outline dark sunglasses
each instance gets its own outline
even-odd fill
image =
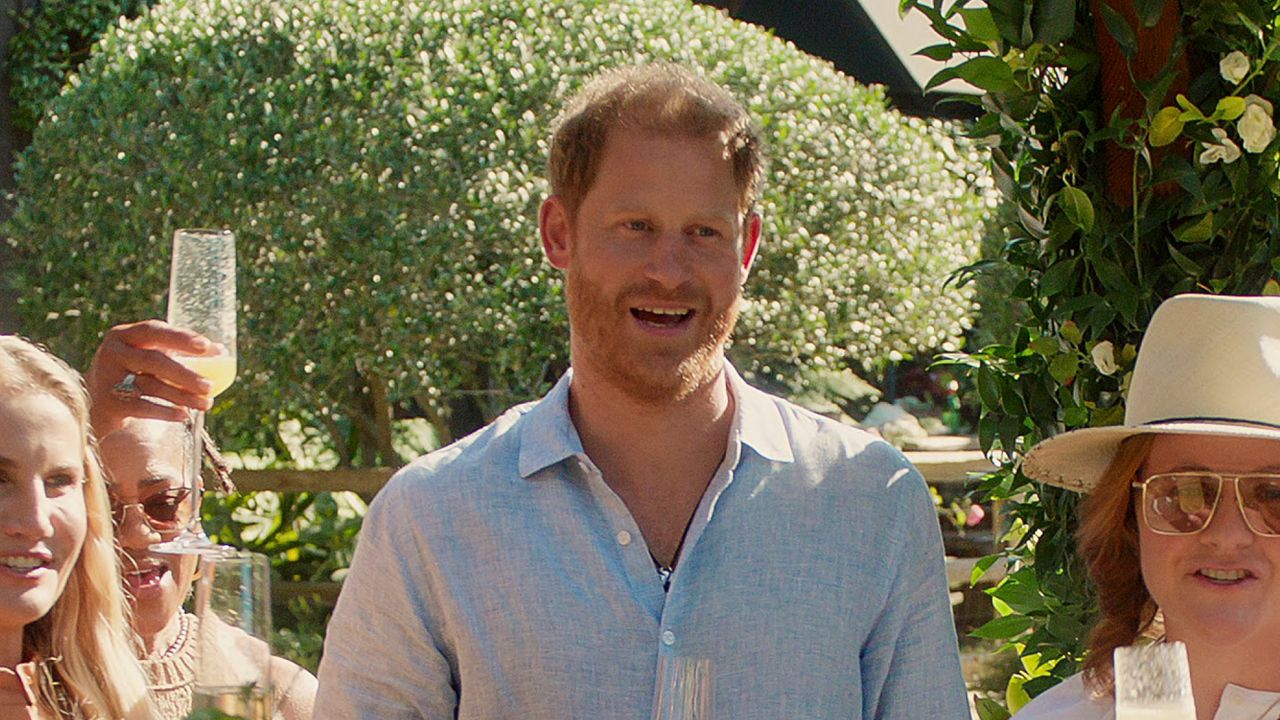
[[[151,495],[139,502],[126,504],[113,499],[111,503],[112,516],[116,527],[120,527],[124,522],[127,511],[131,508],[137,508],[141,511],[149,526],[156,531],[162,533],[176,531],[186,526],[190,515],[190,505],[187,501],[191,491],[187,488],[177,488]]]
[[[1144,521],[1153,532],[1166,535],[1184,535],[1198,533],[1208,526],[1220,504],[1223,486],[1226,481],[1236,481],[1236,501],[1246,524],[1253,533],[1266,537],[1280,537],[1280,474],[1225,474],[1203,471],[1187,471],[1152,475],[1143,481],[1133,483],[1133,487],[1141,489],[1141,505]]]

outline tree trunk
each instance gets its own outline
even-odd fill
[[[1090,0],[1100,61],[1100,79],[1104,120],[1109,120],[1118,109],[1122,118],[1133,119],[1144,115],[1146,102],[1134,81],[1147,82],[1156,77],[1172,62],[1174,78],[1166,94],[1164,105],[1170,105],[1178,93],[1185,93],[1190,75],[1186,53],[1178,45],[1181,28],[1180,3],[1176,0],[1165,0],[1161,16],[1153,27],[1142,27],[1132,0]],[[1125,207],[1133,205],[1132,185],[1135,160],[1134,153],[1114,142],[1108,142],[1105,147],[1107,197],[1119,206]],[[1101,5],[1106,5],[1121,15],[1135,33],[1137,40],[1137,51],[1132,61],[1126,59],[1120,46],[1111,35],[1103,19]],[[1153,169],[1159,166],[1160,160],[1172,148],[1174,152],[1186,153],[1187,145],[1183,143],[1153,150],[1151,161]],[[1155,189],[1162,194],[1176,191],[1176,184],[1166,183]]]

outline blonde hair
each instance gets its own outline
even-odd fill
[[[1110,694],[1114,690],[1113,652],[1116,647],[1131,644],[1152,629],[1158,609],[1145,586],[1141,571],[1137,525],[1132,485],[1148,455],[1155,438],[1154,434],[1141,434],[1124,439],[1096,487],[1082,501],[1080,507],[1081,520],[1076,534],[1078,551],[1097,593],[1099,615],[1089,633],[1083,667],[1084,679],[1092,691],[1099,694]]]
[[[24,628],[23,656],[42,662],[35,699],[43,716],[115,720],[153,717],[145,677],[137,661],[136,640],[130,628],[115,547],[109,503],[104,478],[90,430],[87,393],[78,373],[45,349],[17,336],[0,335],[0,398],[41,393],[60,401],[71,413],[79,428],[85,477],[83,489],[87,522],[85,541],[61,595],[46,615]]]
[[[560,197],[571,214],[575,213],[595,180],[610,130],[630,129],[697,138],[712,138],[722,143],[733,166],[734,178],[740,193],[739,210],[745,214],[755,202],[765,171],[765,160],[759,133],[746,110],[727,90],[671,62],[618,68],[596,76],[568,101],[553,126],[547,170],[552,193]]]

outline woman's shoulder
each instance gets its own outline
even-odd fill
[[[1113,720],[1114,716],[1113,704],[1109,698],[1096,696],[1085,686],[1081,673],[1068,678],[1061,683],[1038,696],[1014,715],[1015,720]]]

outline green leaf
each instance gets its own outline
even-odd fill
[[[1070,39],[1076,30],[1076,0],[1042,0],[1035,5],[1035,36],[1036,42],[1046,45],[1054,45]]]
[[[1210,240],[1214,235],[1214,215],[1211,211],[1198,219],[1190,221],[1174,229],[1173,234],[1178,241],[1185,243],[1198,243]]]
[[[1280,283],[1274,278],[1272,278],[1267,280],[1263,288],[1262,295],[1267,296],[1280,296]]]
[[[1011,716],[1010,711],[1005,708],[995,701],[988,698],[978,698],[975,702],[975,706],[978,716],[978,720],[1008,720]]]
[[[1019,46],[1023,45],[1022,31],[1024,24],[1024,15],[1026,6],[1023,0],[988,0],[986,4],[990,11],[994,22],[999,30],[1001,36],[1008,42]]]
[[[1016,446],[1017,440],[1024,430],[1024,423],[1021,415],[1015,411],[1006,415],[999,421],[998,428],[999,437],[1003,448],[1007,451],[1012,451]]]
[[[1066,427],[1071,428],[1077,428],[1085,426],[1088,422],[1089,416],[1087,408],[1081,406],[1069,407],[1063,411],[1063,422]]]
[[[1167,248],[1176,265],[1192,278],[1199,278],[1204,272],[1204,268],[1181,252],[1172,244],[1167,244]]]
[[[1159,21],[1164,9],[1165,0],[1135,0],[1134,4],[1142,27],[1147,28],[1154,27]]]
[[[990,452],[994,444],[998,422],[996,413],[988,412],[982,415],[979,421],[978,430],[979,445],[981,450],[985,453]]]
[[[991,639],[1004,640],[1016,637],[1032,627],[1033,622],[1032,618],[1021,615],[1009,615],[1004,617],[1000,617],[988,622],[970,633],[971,637]]]
[[[1079,358],[1074,354],[1064,354],[1055,357],[1050,364],[1049,371],[1051,376],[1060,384],[1065,384],[1074,379],[1078,371],[1079,365]]]
[[[1178,94],[1175,98],[1176,103],[1183,109],[1182,119],[1187,121],[1196,120],[1204,120],[1205,117],[1198,107],[1194,104],[1183,94]]]
[[[967,32],[973,39],[985,44],[994,45],[1000,43],[1000,34],[989,9],[983,8],[966,8],[959,11]]]
[[[1078,324],[1073,321],[1068,321],[1061,326],[1059,333],[1062,337],[1074,346],[1078,346],[1084,338]]]
[[[1111,426],[1121,424],[1124,420],[1125,407],[1121,404],[1096,410],[1091,417],[1090,426],[1095,427]]]
[[[1071,186],[1065,186],[1058,196],[1058,201],[1069,221],[1074,225],[1087,233],[1093,229],[1095,218],[1093,204],[1086,193],[1078,188]]]
[[[1042,276],[1040,282],[1040,292],[1043,296],[1050,297],[1060,294],[1070,286],[1075,277],[1077,262],[1075,257],[1060,261],[1051,266]]]
[[[928,46],[916,51],[915,55],[923,56],[938,61],[946,61],[951,59],[955,53],[952,45],[946,43]]]
[[[1105,2],[1099,2],[1097,6],[1107,30],[1110,35],[1116,42],[1127,59],[1132,60],[1136,54],[1138,47],[1136,34],[1125,18]]]
[[[976,562],[970,577],[970,585],[975,586],[978,582],[995,563],[999,560],[1001,556],[997,554],[984,556]]]
[[[1009,678],[1006,688],[1006,699],[1010,712],[1016,713],[1032,700],[1023,685],[1027,679],[1019,675],[1015,675]]]
[[[1179,108],[1170,106],[1163,108],[1152,118],[1148,140],[1151,146],[1160,147],[1171,144],[1181,133],[1185,124],[1181,118],[1182,112]]]
[[[1239,118],[1244,112],[1246,108],[1246,103],[1243,98],[1236,96],[1227,96],[1219,99],[1214,112],[1210,119],[1217,120],[1233,121]]]
[[[981,89],[994,93],[1002,93],[1016,88],[1016,83],[1012,69],[1003,59],[987,56],[979,56],[966,61],[950,69],[956,77],[960,78]],[[930,86],[935,86],[936,77],[929,82]]]
[[[1046,336],[1040,336],[1031,341],[1030,348],[1033,352],[1047,357],[1055,354],[1058,350],[1058,343],[1054,338]]]
[[[980,398],[985,409],[992,411],[1001,410],[999,388],[999,384],[994,373],[989,367],[984,365],[978,370],[976,383]]]

